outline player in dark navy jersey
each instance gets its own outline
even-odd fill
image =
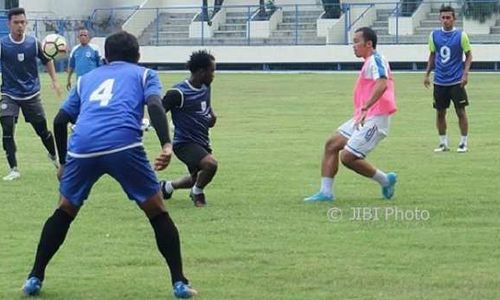
[[[2,180],[14,180],[20,177],[16,156],[16,146],[14,138],[15,129],[20,109],[23,114],[26,122],[31,124],[42,141],[44,146],[48,152],[48,156],[57,168],[54,141],[52,134],[48,129],[45,113],[41,103],[40,95],[40,83],[37,66],[37,57],[46,67],[47,71],[51,78],[53,87],[59,96],[60,90],[56,77],[53,61],[43,55],[40,42],[34,37],[24,34],[27,22],[24,8],[13,8],[8,13],[10,34],[0,39],[0,59],[2,67],[2,77],[0,111],[0,118],[3,135],[2,141],[10,169],[9,174]]]
[[[442,6],[440,10],[440,20],[443,27],[432,32],[429,38],[429,45],[430,53],[424,81],[426,87],[430,87],[430,80],[429,76],[434,65],[434,107],[437,111],[436,116],[436,124],[440,139],[439,147],[434,150],[436,152],[444,152],[449,150],[446,132],[446,112],[452,100],[459,120],[459,125],[461,133],[461,138],[457,150],[458,153],[464,153],[468,151],[468,120],[465,108],[468,104],[468,99],[465,87],[468,81],[468,75],[472,60],[472,54],[469,39],[466,33],[454,27],[455,19],[455,13],[453,8],[449,6]],[[464,64],[463,60],[464,52],[466,59]]]
[[[191,73],[191,77],[177,84],[167,92],[163,100],[164,109],[171,112],[173,122],[175,127],[173,145],[174,154],[187,166],[190,175],[181,178],[173,181],[161,181],[163,195],[164,199],[169,199],[175,189],[191,189],[190,196],[196,207],[202,207],[206,205],[204,189],[211,181],[217,172],[217,162],[212,153],[209,136],[209,129],[215,125],[216,117],[211,105],[211,84],[214,78],[215,66],[215,58],[207,52],[202,50],[192,54],[188,63],[188,67]]]
[[[94,183],[103,175],[108,174],[119,182],[129,199],[133,200],[145,213],[154,229],[157,245],[169,267],[175,296],[181,298],[189,298],[197,292],[189,286],[188,280],[183,274],[180,244],[177,228],[164,207],[157,178],[147,159],[142,143],[141,123],[146,105],[163,151],[154,163],[155,170],[164,170],[169,163],[172,153],[166,116],[161,101],[161,86],[158,76],[154,71],[137,65],[139,58],[139,46],[136,38],[127,32],[118,32],[108,37],[105,42],[105,56],[109,63],[80,77],[54,120],[54,131],[61,166],[58,173],[60,180],[60,199],[59,206],[54,213],[46,222],[41,235],[34,265],[23,288],[25,295],[38,295],[44,278],[45,269],[49,261],[63,242],[71,224],[86,199]],[[67,126],[70,122],[75,124],[74,131],[67,144]]]

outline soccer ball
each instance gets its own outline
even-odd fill
[[[143,118],[142,121],[141,125],[141,129],[144,131],[150,131],[148,130],[152,129],[152,127],[150,123],[150,120],[146,118]]]
[[[67,43],[64,37],[58,34],[49,34],[43,39],[42,44],[42,50],[44,54],[47,58],[55,59],[56,57],[65,55],[67,52]]]

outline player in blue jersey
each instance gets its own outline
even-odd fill
[[[196,207],[202,207],[206,205],[204,189],[211,181],[217,172],[217,162],[210,147],[209,128],[214,126],[217,118],[211,106],[211,84],[214,78],[215,66],[215,57],[203,50],[192,54],[187,64],[191,73],[191,77],[177,84],[167,92],[163,99],[163,105],[166,111],[170,111],[175,128],[173,144],[173,150],[175,154],[187,167],[190,175],[181,178],[173,181],[161,181],[163,195],[164,199],[170,199],[175,189],[191,189],[190,196]]]
[[[2,180],[14,180],[20,177],[20,173],[18,169],[16,154],[16,146],[14,138],[15,129],[20,109],[23,114],[26,122],[30,123],[41,140],[48,153],[50,160],[57,166],[57,162],[53,137],[47,126],[46,116],[40,98],[40,83],[37,65],[37,58],[45,65],[52,82],[52,86],[60,96],[60,89],[56,77],[53,61],[44,56],[40,42],[34,37],[26,35],[25,31],[27,22],[24,8],[14,8],[8,11],[8,22],[10,34],[0,39],[0,59],[2,67],[2,77],[0,111],[0,118],[3,135],[2,142],[10,169],[9,174]]]
[[[98,67],[101,63],[101,57],[97,45],[89,43],[90,39],[88,30],[84,28],[80,28],[79,31],[78,36],[80,44],[75,46],[70,53],[68,70],[68,74],[66,87],[69,91],[72,85],[71,83],[71,79],[73,72],[77,72],[76,73],[77,78]]]
[[[470,43],[466,33],[454,27],[455,19],[455,14],[454,9],[450,6],[442,6],[440,10],[440,17],[442,28],[432,32],[429,38],[429,45],[430,53],[424,80],[424,85],[428,88],[430,85],[430,73],[434,66],[434,107],[437,111],[436,118],[436,124],[440,140],[439,146],[433,151],[438,152],[449,151],[448,140],[446,133],[446,111],[452,100],[458,118],[461,137],[457,150],[460,154],[468,151],[468,121],[465,108],[468,104],[468,99],[465,87],[468,81],[468,75],[472,60],[472,55]],[[465,64],[463,61],[463,56],[465,52]]]
[[[161,101],[161,86],[158,76],[154,71],[137,65],[139,58],[139,46],[137,40],[133,35],[122,31],[109,36],[105,41],[105,56],[109,64],[96,69],[81,77],[62,106],[54,121],[55,137],[61,166],[58,173],[60,180],[60,197],[59,206],[44,225],[38,246],[34,265],[23,288],[25,295],[35,295],[39,293],[44,279],[46,266],[63,242],[71,224],[87,198],[93,185],[102,175],[107,174],[119,182],[129,199],[134,200],[147,216],[154,231],[158,248],[169,266],[175,297],[188,298],[196,294],[183,273],[179,236],[176,226],[165,209],[161,195],[159,183],[147,159],[142,143],[141,123],[145,104],[162,147],[161,153],[154,164],[156,170],[164,170],[169,163],[172,153],[166,116]],[[67,144],[67,126],[69,122],[76,124],[73,132]]]

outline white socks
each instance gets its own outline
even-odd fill
[[[441,135],[439,136],[440,144],[447,146],[448,146],[448,139],[447,135]]]
[[[192,193],[195,195],[203,194],[203,190],[202,188],[198,188],[195,184],[192,188]]]
[[[458,144],[462,145],[462,144],[466,146],[467,146],[468,138],[468,136],[461,136],[460,143]]]
[[[166,181],[165,185],[165,189],[167,193],[173,193],[174,191],[174,187],[172,186],[172,182],[170,181]]]
[[[372,178],[373,180],[377,182],[383,187],[385,187],[389,185],[390,183],[387,177],[386,173],[382,172],[382,171],[377,169],[375,174]]]
[[[320,192],[324,195],[332,195],[332,188],[334,179],[329,177],[322,177],[321,180],[321,185]]]

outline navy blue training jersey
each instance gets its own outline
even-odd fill
[[[102,66],[80,77],[61,108],[71,116],[76,121],[74,131],[69,140],[68,155],[75,157],[91,157],[120,151],[140,146],[142,145],[142,135],[141,124],[144,113],[144,107],[149,96],[156,95],[161,96],[161,84],[157,75],[154,71],[137,65],[125,62],[113,62],[107,65]]]
[[[431,52],[435,54],[435,69],[434,84],[445,86],[459,84],[463,75],[463,70],[464,66],[463,59],[463,54],[471,51],[470,43],[467,34],[460,30],[454,29],[450,31],[445,31],[441,29],[432,32],[429,38],[429,47]]]
[[[181,92],[182,96],[182,100],[179,107],[173,107],[171,110],[172,119],[175,127],[174,134],[173,144],[190,143],[195,143],[207,147],[210,145],[209,134],[209,123],[211,119],[211,88],[204,85],[199,89],[192,86],[188,80],[184,80],[173,87]]]
[[[25,35],[22,41],[18,42],[14,41],[10,34],[0,39],[0,57],[2,73],[2,80],[1,91],[2,95],[6,95],[15,100],[25,100],[37,95],[40,91],[40,83],[38,75],[37,61],[37,57],[45,64],[50,60],[43,55],[39,41],[34,37]]]

